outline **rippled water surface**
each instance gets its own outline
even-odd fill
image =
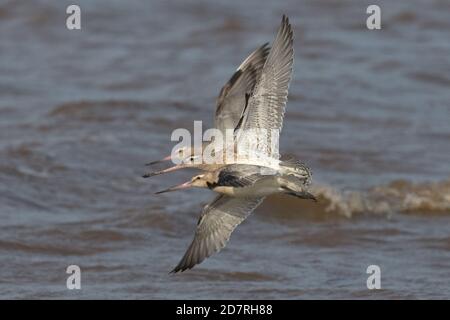
[[[450,298],[450,6],[447,0],[379,1],[242,1],[76,1],[82,9],[82,31],[70,31],[65,28],[66,7],[74,1],[1,1],[0,8],[0,298],[171,298],[298,299],[321,298]],[[189,178],[193,172],[182,172],[142,180],[143,164],[169,154],[173,144],[169,139],[173,128],[193,128],[193,120],[203,120],[205,127],[211,125],[216,94],[245,56],[261,44],[272,40],[283,13],[288,13],[295,31],[295,67],[280,150],[304,160],[314,171],[313,192],[318,195],[319,204],[279,196],[270,198],[235,232],[227,248],[187,273],[169,275],[191,240],[201,208],[214,196],[209,192],[197,190],[154,196],[153,192]],[[370,31],[365,27],[366,7],[373,2],[382,7],[382,30]],[[82,291],[67,291],[65,268],[74,263],[82,269]],[[381,266],[383,290],[369,291],[366,287],[366,267],[373,264]]]

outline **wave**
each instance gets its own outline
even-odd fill
[[[322,216],[341,216],[350,217],[363,214],[389,215],[394,213],[413,214],[450,214],[450,178],[445,180],[436,182],[424,182],[416,183],[404,180],[397,180],[385,185],[377,186],[364,191],[356,191],[342,190],[326,184],[315,184],[311,186],[311,191],[317,198],[319,202],[306,201],[284,196],[276,196],[268,198],[262,209],[265,212],[276,212],[276,216],[291,217],[298,216],[299,211],[307,215]]]

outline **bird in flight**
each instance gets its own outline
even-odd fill
[[[215,128],[223,132],[228,129],[235,129],[237,126],[242,115],[243,110],[246,103],[246,95],[252,92],[255,87],[257,81],[260,77],[262,70],[270,50],[269,44],[265,43],[250,54],[240,65],[228,81],[222,88],[216,101],[216,107],[214,120]],[[196,150],[191,146],[188,146],[179,148],[169,155],[160,160],[150,162],[145,165],[150,166],[163,162],[178,160],[188,160],[196,154]],[[188,167],[193,167],[190,162],[193,162],[194,158],[190,161],[183,161],[184,166],[173,167],[165,170],[146,174],[144,177],[148,177]],[[198,153],[202,154],[203,149],[208,145],[203,142]],[[203,168],[200,164],[199,169]]]
[[[205,207],[199,219],[193,241],[179,263],[171,272],[183,271],[191,268],[225,246],[232,232],[263,200],[267,195],[282,193],[304,199],[316,199],[305,187],[308,183],[309,177],[299,176],[292,174],[283,174],[271,168],[242,164],[232,164],[215,171],[197,175],[187,182],[158,192],[162,193],[185,189],[192,187],[207,188],[219,194],[213,202]]]
[[[144,178],[186,168],[197,168],[205,172],[194,177],[189,181],[156,193],[157,194],[196,187],[209,189],[219,194],[212,202],[204,207],[197,224],[194,239],[181,260],[172,272],[181,272],[192,268],[214,253],[220,251],[226,244],[235,228],[251,214],[268,195],[282,193],[304,199],[317,200],[308,190],[311,179],[311,172],[307,166],[294,159],[282,161],[279,154],[279,137],[283,124],[289,85],[292,74],[294,57],[292,28],[288,18],[284,14],[271,49],[266,43],[248,56],[221,90],[217,100],[215,116],[215,128],[222,131],[233,130],[233,143],[231,147],[233,153],[239,153],[241,146],[245,151],[244,156],[237,156],[230,160],[214,163],[195,162],[198,150],[201,154],[206,145],[202,145],[200,150],[189,147],[180,148],[164,159],[149,163],[148,165],[171,160],[175,157],[184,160],[179,164],[163,170],[147,173]],[[214,152],[225,153],[225,147],[221,146],[214,146]]]

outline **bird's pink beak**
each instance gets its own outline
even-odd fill
[[[145,165],[148,166],[149,166],[163,162],[165,162],[171,160],[172,160],[172,159],[171,155],[168,156],[160,160],[150,162]]]
[[[144,176],[143,174],[143,178],[146,178],[162,174],[178,170],[183,168],[185,166],[182,164],[178,164],[180,165],[176,165],[163,170],[151,172],[152,173],[146,173]]]
[[[192,183],[193,182],[189,181],[182,184],[174,186],[169,188],[155,193],[155,194],[159,194],[173,191],[180,190],[192,187]]]

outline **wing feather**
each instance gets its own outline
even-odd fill
[[[261,74],[262,69],[268,56],[270,49],[268,42],[254,51],[244,60],[230,79],[221,90],[216,102],[215,123],[216,128],[222,130],[222,132],[227,129],[234,129],[238,123],[246,103],[246,94],[250,94],[253,90]]]
[[[276,138],[277,139],[283,125],[283,121],[287,100],[289,84],[291,79],[294,55],[293,44],[293,33],[292,28],[287,17],[283,15],[281,26],[279,28],[271,50],[263,68],[261,76],[258,81],[249,100],[246,114],[244,115],[243,128],[244,134],[248,130],[255,132],[256,137],[246,137],[246,139],[258,139],[258,150],[270,156],[279,158],[278,147],[278,142],[273,143],[270,136],[272,128],[278,132]]]
[[[263,197],[255,197],[235,198],[224,195],[219,195],[210,204],[205,206],[199,219],[194,238],[183,257],[176,267],[171,271],[172,273],[181,272],[191,268],[200,263],[214,253],[220,251],[226,244],[235,228],[249,216],[263,200]]]

